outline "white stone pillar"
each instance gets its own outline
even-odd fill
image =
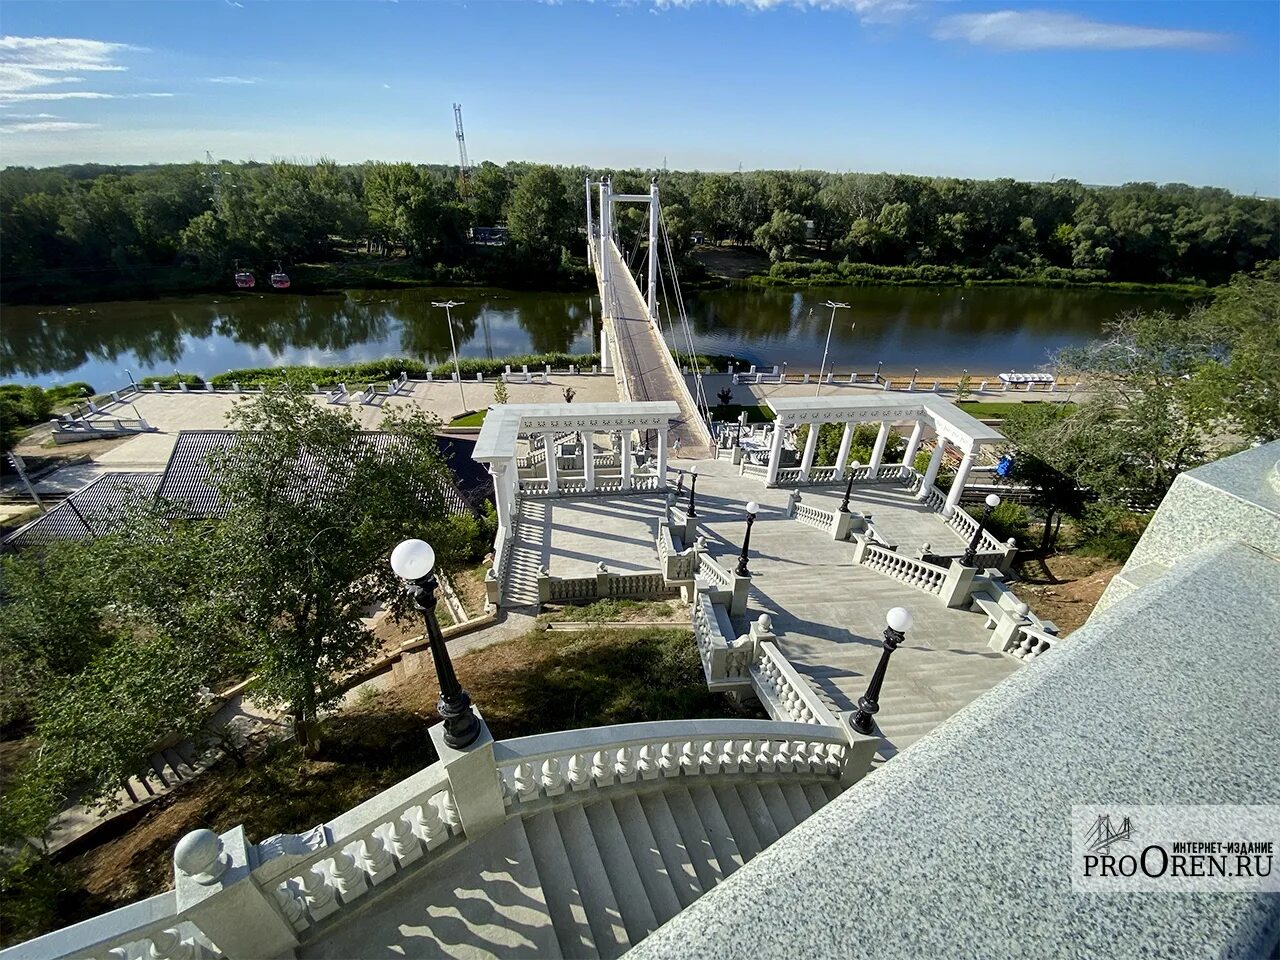
[[[604,318],[603,299],[602,302],[602,324],[600,340],[600,356],[601,372],[608,373],[612,372],[611,355],[611,344],[608,332],[608,328]]]
[[[870,480],[876,480],[878,470],[881,465],[890,427],[888,421],[882,421],[876,438],[868,465],[869,469],[868,476]]]
[[[666,485],[668,428],[662,427],[657,430],[658,439],[657,446],[657,477],[659,489],[665,489]]]
[[[621,465],[622,489],[627,490],[632,489],[632,450],[631,433],[629,429],[625,429],[620,432],[621,440]]]
[[[801,467],[802,478],[807,481],[809,478],[816,450],[817,442],[820,430],[820,423],[809,423],[810,427],[802,456]]]
[[[974,450],[965,452],[950,491],[946,499],[946,506],[957,508],[962,491],[975,458]]]
[[[558,482],[556,462],[556,446],[554,433],[543,433],[548,492],[552,494],[558,493]]]
[[[921,502],[927,498],[938,473],[945,448],[945,441],[939,437],[933,450],[922,480],[921,486],[915,498]]]
[[[766,481],[766,485],[770,487],[776,486],[783,445],[783,440],[786,429],[786,423],[782,417],[776,417],[773,427],[774,431],[771,442]]]
[[[595,488],[594,449],[594,431],[587,430],[579,432],[583,449],[583,463],[585,486],[587,492],[593,492]]]
[[[903,460],[903,465],[909,468],[912,467],[919,445],[921,439],[923,428],[923,421],[917,419],[908,441]]]
[[[489,463],[488,470],[494,483],[494,501],[500,528],[508,532],[511,527],[511,515],[510,506],[504,489],[506,477],[506,463],[497,464]]]
[[[845,479],[845,471],[847,467],[855,426],[854,421],[850,421],[845,424],[837,457],[835,479],[840,480]]]
[[[658,261],[659,207],[659,190],[656,175],[651,182],[650,197],[649,240],[647,290],[647,307],[651,321],[657,324],[658,320],[656,296]]]

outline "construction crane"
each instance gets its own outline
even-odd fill
[[[453,107],[455,119],[456,136],[458,143],[460,161],[458,176],[460,191],[465,192],[470,172],[470,167],[465,140],[461,103],[454,103]]]

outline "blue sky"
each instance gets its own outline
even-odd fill
[[[0,18],[0,163],[181,161],[215,157],[451,160],[456,158],[451,103],[462,101],[472,161],[523,159],[594,165],[713,169],[812,168],[1034,179],[1069,177],[1096,184],[1148,180],[1220,185],[1245,193],[1280,195],[1280,2],[934,2],[923,0],[566,0],[559,2],[291,2],[247,0],[130,3],[5,1]]]

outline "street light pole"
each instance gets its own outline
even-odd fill
[[[831,308],[831,315],[826,343],[819,374],[817,388],[815,392],[815,397],[820,395],[833,329],[836,310],[842,308],[849,308],[849,304],[827,300],[823,305]]]
[[[860,462],[855,460],[850,463],[848,467],[848,479],[843,499],[840,508],[840,512],[848,512],[850,503],[851,492],[854,479],[853,472],[861,467]]]
[[[696,516],[695,501],[695,497],[697,474],[697,470],[696,465],[690,467],[690,483],[687,515],[690,517]]]
[[[746,520],[746,529],[743,543],[736,571],[736,575],[745,577],[750,575],[748,568],[748,553],[752,526],[755,520],[759,508],[757,502],[751,501],[746,506],[747,513]]]
[[[993,509],[999,505],[1001,501],[997,494],[991,493],[985,499],[985,508],[979,520],[974,534],[961,560],[961,566],[972,566],[975,560],[978,547],[986,524]]]
[[[435,615],[437,579],[434,572],[435,556],[433,548],[422,540],[410,539],[402,542],[393,550],[390,560],[393,572],[405,582],[415,608],[423,614],[433,662],[440,688],[440,697],[436,707],[444,723],[444,739],[447,745],[456,749],[464,749],[476,740],[482,730],[479,719],[472,708],[469,696],[459,683]]]
[[[464,302],[450,300],[442,302],[432,301],[432,307],[443,307],[446,311],[447,320],[452,349],[456,375],[462,404],[461,414],[465,414],[467,410],[463,388],[451,315],[451,309],[456,306],[463,305]]]
[[[889,610],[886,616],[887,626],[884,632],[883,648],[881,656],[865,694],[858,700],[858,711],[850,720],[851,727],[859,733],[869,735],[874,732],[874,717],[879,709],[878,700],[886,673],[890,656],[905,640],[905,632],[911,627],[913,617],[906,608],[896,607]]]

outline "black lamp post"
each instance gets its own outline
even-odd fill
[[[736,570],[736,576],[750,576],[748,568],[748,554],[751,531],[759,508],[757,503],[753,501],[747,503],[746,529],[743,543]]]
[[[690,481],[687,516],[692,517],[696,516],[695,501],[695,497],[697,474],[697,470],[696,465],[690,467]]]
[[[1001,501],[999,496],[993,493],[985,497],[985,508],[979,520],[974,534],[961,560],[962,566],[973,566],[978,548],[986,524],[993,509],[999,505]]]
[[[434,573],[435,551],[423,540],[412,539],[401,542],[393,551],[390,560],[394,572],[404,581],[416,609],[423,614],[432,657],[440,688],[440,697],[437,708],[445,727],[444,740],[451,748],[462,749],[473,743],[482,731],[479,719],[472,709],[470,698],[458,681],[435,615],[437,579]]]
[[[905,640],[905,631],[909,629],[912,623],[912,614],[904,608],[896,607],[889,610],[886,616],[887,627],[884,632],[883,651],[865,694],[858,701],[858,711],[850,720],[850,724],[857,732],[868,735],[874,733],[874,716],[879,710],[878,700],[885,676],[890,656]]]
[[[843,499],[840,508],[840,512],[847,512],[849,508],[852,487],[854,479],[854,471],[860,468],[860,462],[855,460],[850,463],[848,467],[848,479]]]

